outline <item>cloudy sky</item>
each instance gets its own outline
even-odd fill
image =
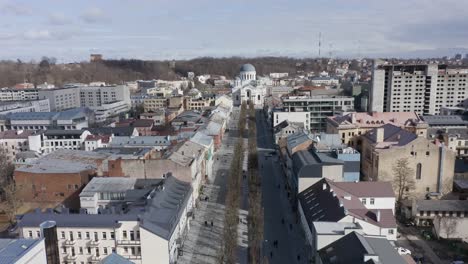
[[[107,58],[176,59],[204,56],[252,56],[275,55],[305,57],[318,55],[318,33],[322,31],[322,55],[328,55],[331,50],[333,56],[412,56],[451,55],[455,52],[468,52],[468,0],[395,0],[391,1],[375,0],[98,0],[0,0],[0,59],[38,59],[42,56],[54,56],[61,62],[88,60],[89,53],[101,53]]]

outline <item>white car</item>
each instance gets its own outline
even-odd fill
[[[411,255],[411,251],[408,249],[401,247],[397,247],[396,249],[399,254],[402,255]]]

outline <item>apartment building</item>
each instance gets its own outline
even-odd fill
[[[334,116],[327,118],[327,133],[339,134],[343,143],[360,149],[362,140],[361,137],[363,135],[368,131],[375,128],[383,126],[385,124],[391,124],[405,129],[416,134],[416,135],[425,137],[427,132],[428,124],[422,120],[422,118],[417,114],[413,112],[393,113],[395,112],[373,112],[369,113],[365,112],[352,112]]]
[[[39,99],[49,99],[50,107],[52,111],[61,111],[69,109],[76,108],[80,107],[80,98],[79,89],[76,87],[72,88],[51,89],[39,90],[38,93]]]
[[[27,100],[19,101],[13,101],[1,102],[0,105],[0,115],[5,115],[10,113],[31,112],[50,112],[50,107],[48,99],[43,99],[41,100],[31,100],[25,101]]]
[[[443,141],[444,143],[450,150],[455,152],[458,158],[463,158],[468,157],[468,128],[433,128],[428,130],[427,138],[431,140],[438,139]]]
[[[114,207],[99,214],[87,214],[83,212],[79,214],[70,214],[66,208],[59,215],[51,210],[44,212],[37,211],[23,215],[18,224],[20,236],[24,238],[41,238],[41,224],[52,221],[56,228],[56,235],[58,242],[60,263],[97,263],[110,254],[115,253],[137,264],[159,264],[176,263],[183,244],[184,235],[190,223],[190,217],[193,213],[194,207],[191,196],[192,190],[189,183],[181,182],[170,176],[164,180],[163,187],[153,189],[151,197],[147,200],[145,194],[133,195],[136,200],[130,201],[120,201],[126,204],[125,209],[120,211],[120,207]]]
[[[467,81],[468,69],[450,69],[445,65],[439,64],[391,64],[376,60],[373,65],[372,82],[372,86],[370,92],[370,111],[383,112],[415,112],[419,114],[432,115],[438,115],[442,107],[450,107],[463,106],[464,102],[468,95],[468,83]]]
[[[154,112],[160,109],[162,109],[167,108],[168,104],[168,99],[166,98],[156,98],[150,97],[152,98],[147,98],[143,99],[143,105],[145,112]]]
[[[35,100],[39,99],[39,90],[37,89],[0,89],[0,101],[18,101],[31,100]]]
[[[37,140],[41,141],[40,145],[42,146],[40,150],[32,149],[33,150],[46,154],[53,152],[59,149],[79,150],[85,149],[84,144],[85,139],[92,134],[86,130],[61,130],[49,129],[44,132],[40,134],[34,135],[29,137],[31,141]],[[31,144],[31,146],[38,144]]]
[[[397,159],[403,158],[408,160],[408,166],[414,171],[412,177],[415,182],[415,189],[406,191],[404,195],[410,199],[418,198],[423,199],[430,193],[444,194],[452,190],[455,160],[455,153],[439,142],[437,141],[433,142],[423,137],[419,137],[415,134],[404,129],[391,124],[386,124],[379,128],[374,129],[365,134],[362,138],[361,165],[361,172],[366,180],[375,181],[387,181],[394,182],[394,174],[393,169]]]
[[[130,92],[128,87],[124,85],[119,85],[115,86],[93,86],[79,87],[80,99],[80,103],[82,107],[88,107],[92,109],[101,107],[101,106],[119,101],[123,101],[128,107],[128,109],[131,107]]]
[[[291,113],[296,112],[307,112],[309,115],[309,127],[311,131],[319,132],[326,130],[326,123],[327,117],[348,111],[354,111],[354,97],[338,96],[290,96],[282,99],[283,107],[282,111]],[[296,122],[295,120],[290,120]]]

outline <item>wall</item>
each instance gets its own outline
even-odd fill
[[[155,235],[149,231],[144,228],[140,228],[141,236],[142,264],[166,264],[170,263],[169,260],[169,256],[168,241],[162,238]]]
[[[410,195],[414,198],[425,198],[425,194],[429,192],[437,192],[439,169],[439,165],[440,151],[439,147],[422,137],[419,137],[405,146],[399,147],[392,147],[388,149],[380,149],[371,154],[371,160],[366,159],[366,153],[363,151],[362,164],[362,172],[364,176],[373,180],[386,181],[393,182],[393,167],[396,161],[395,157],[402,158],[407,158],[409,163],[409,167],[414,170],[415,190]],[[442,192],[446,193],[452,190],[454,171],[455,153],[446,148],[443,170],[442,181]],[[418,163],[421,163],[421,179],[416,179],[416,168]]]
[[[309,122],[309,113],[307,112],[273,112],[273,124],[271,125],[275,126],[286,120],[290,121],[291,122],[297,122],[302,123],[305,129],[308,130],[310,129]]]

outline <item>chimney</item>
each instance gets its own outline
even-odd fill
[[[384,141],[384,128],[380,127],[376,129],[376,143],[380,143]]]
[[[380,210],[377,210],[376,215],[377,222],[380,222],[381,220],[381,214]]]
[[[352,124],[356,123],[356,113],[351,113],[351,122]]]
[[[325,183],[323,183],[323,190],[326,190],[327,188],[327,184]]]
[[[349,195],[345,195],[344,198],[346,200],[351,200],[351,196]]]

